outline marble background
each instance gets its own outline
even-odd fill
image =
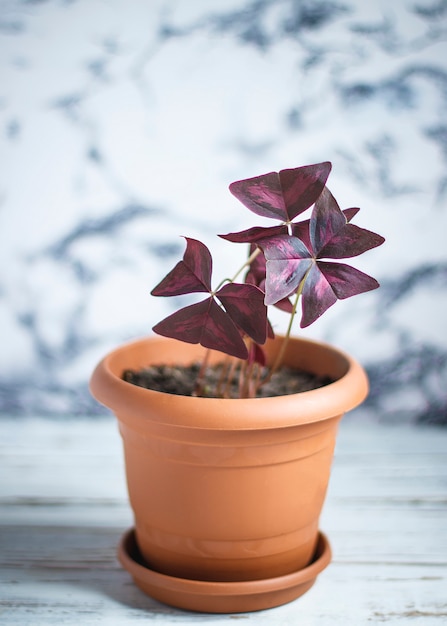
[[[119,342],[144,335],[179,302],[149,296],[150,290],[183,253],[182,235],[200,238],[214,251],[216,279],[228,274],[229,261],[235,269],[243,249],[216,238],[215,233],[241,229],[258,223],[226,189],[233,180],[325,160],[334,162],[329,186],[343,208],[360,205],[362,210],[355,223],[385,235],[387,244],[355,260],[355,266],[377,277],[382,289],[338,303],[303,334],[336,343],[365,363],[371,379],[371,394],[362,412],[379,420],[446,421],[447,409],[447,205],[447,2],[443,0],[131,0],[0,0],[0,410],[1,414],[64,416],[105,412],[88,396],[87,381],[96,361]],[[286,321],[281,315],[273,320],[277,330],[284,330]]]

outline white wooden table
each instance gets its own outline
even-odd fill
[[[119,435],[113,418],[90,420],[1,419],[0,428],[0,625],[71,625],[198,624],[202,626],[235,622],[260,625],[359,625],[377,623],[420,626],[447,624],[447,429],[369,424],[353,413],[342,422],[327,502],[320,524],[331,541],[334,559],[307,594],[288,605],[257,613],[230,615],[210,615],[184,612],[160,604],[140,592],[116,560],[116,547],[123,532],[133,524],[127,500]]]

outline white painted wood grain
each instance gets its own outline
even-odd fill
[[[290,604],[260,613],[233,615],[212,615],[188,613],[165,606],[141,593],[115,559],[116,547],[122,532],[132,524],[132,515],[128,505],[119,434],[113,419],[61,421],[38,419],[0,421],[0,623],[7,626],[88,625],[126,626],[132,624],[218,624],[238,620],[252,624],[280,626],[303,624],[307,626],[380,624],[447,625],[447,429],[369,424],[352,415],[342,421],[328,496],[320,524],[331,540],[335,560],[306,595]]]

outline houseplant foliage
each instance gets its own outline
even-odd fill
[[[337,301],[378,287],[376,280],[343,262],[383,243],[383,237],[350,223],[360,209],[341,209],[325,184],[332,166],[326,162],[234,182],[229,189],[253,214],[276,221],[272,226],[259,226],[221,236],[231,243],[249,245],[249,258],[233,275],[214,286],[211,251],[201,242],[187,237],[184,257],[153,290],[154,296],[179,296],[196,293],[203,298],[174,312],[153,328],[158,335],[128,343],[109,353],[97,366],[90,381],[93,395],[116,413],[123,442],[129,495],[136,524],[124,537],[119,548],[120,560],[140,588],[161,601],[186,609],[215,612],[251,611],[276,606],[297,597],[309,589],[318,573],[330,562],[330,545],[318,527],[328,483],[338,424],[344,413],[363,402],[369,387],[364,369],[350,356],[327,344],[291,336],[291,329],[301,303],[301,327],[309,326]],[[123,372],[161,365],[188,367],[199,361],[201,365],[194,393],[182,396],[129,384]],[[284,367],[329,377],[332,382],[318,389],[274,397],[257,397],[273,372]],[[220,367],[224,379],[237,373],[239,397],[229,397],[218,390],[210,394],[201,380],[209,368]],[[276,306],[290,315],[286,335],[275,337],[268,316],[268,306]]]
[[[280,222],[276,226],[254,227],[244,231],[220,236],[231,242],[251,244],[249,258],[232,278],[224,278],[216,288],[212,287],[212,255],[204,243],[186,237],[186,250],[182,259],[152,291],[153,296],[177,296],[194,293],[207,293],[206,298],[197,303],[182,308],[154,326],[153,330],[160,335],[203,346],[247,361],[251,367],[241,367],[241,377],[250,378],[257,374],[257,384],[240,384],[239,394],[255,395],[264,381],[271,378],[271,371],[263,381],[253,364],[266,364],[262,346],[274,333],[267,316],[267,307],[273,304],[289,313],[290,319],[284,344],[286,348],[300,299],[302,304],[301,327],[309,326],[337,301],[375,289],[380,285],[375,279],[339,260],[357,256],[384,243],[384,237],[351,223],[359,208],[349,208],[342,211],[326,185],[332,163],[324,163],[283,170],[232,183],[229,190],[254,214]],[[313,206],[310,219],[296,219]],[[281,362],[281,354],[272,369],[277,370]],[[236,280],[247,269],[243,283]],[[203,387],[198,383],[195,391],[202,393]]]

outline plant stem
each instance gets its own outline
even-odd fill
[[[263,384],[269,381],[280,366],[282,362],[290,337],[294,319],[296,314],[297,309],[299,300],[306,280],[308,275],[307,271],[299,285],[297,290],[295,299],[290,317],[289,322],[285,336],[280,349],[267,377],[262,383]]]
[[[216,387],[216,397],[223,397],[223,393],[222,388],[224,384],[227,380],[229,371],[231,366],[231,358],[227,354],[225,359],[222,363],[219,378]]]
[[[227,377],[224,389],[222,395],[223,398],[226,398],[231,397],[231,385],[232,381],[237,365],[237,358],[236,360],[235,358],[231,360],[230,365],[228,369]]]
[[[221,281],[216,289],[211,294],[215,295],[222,285],[226,283],[234,283],[236,279],[245,268],[250,266],[252,262],[258,255],[261,251],[261,249],[257,247],[249,256],[243,265],[239,269],[232,278],[226,278]],[[195,383],[193,395],[198,396],[203,396],[203,381],[209,359],[210,350],[207,350]],[[225,390],[223,391],[224,396],[228,392],[230,375],[231,376],[235,366],[230,366],[227,376],[228,376]],[[218,388],[221,388],[222,381],[220,380],[218,384]]]
[[[216,288],[214,293],[218,291],[223,284],[227,283],[234,283],[239,275],[245,268],[250,266],[253,260],[258,256],[261,251],[261,249],[257,247],[253,252],[247,259],[245,262],[238,270],[232,278],[226,278],[222,280]]]
[[[210,349],[207,349],[204,357],[198,374],[196,379],[194,388],[193,395],[200,398],[203,394],[204,386],[204,378],[206,370],[207,369],[211,351]]]
[[[248,368],[247,361],[243,361],[240,366],[239,373],[238,398],[242,398],[246,397],[247,375],[248,377],[247,372]]]

